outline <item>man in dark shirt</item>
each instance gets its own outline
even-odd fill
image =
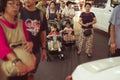
[[[45,58],[46,54],[46,26],[43,25],[47,24],[47,22],[44,15],[43,15],[42,11],[41,11],[35,7],[35,4],[37,0],[25,0],[25,5],[21,10],[20,14],[20,18],[24,21],[25,21],[25,25],[27,26],[27,29],[29,33],[29,35],[34,44],[33,51],[34,55],[35,53],[36,59],[36,67],[34,71],[32,72],[34,73],[36,72],[38,65],[40,61],[41,56],[40,52],[40,48],[42,48],[42,59]]]

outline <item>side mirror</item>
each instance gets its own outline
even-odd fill
[[[120,0],[111,0],[111,6],[114,7],[118,5],[119,3],[120,5]]]

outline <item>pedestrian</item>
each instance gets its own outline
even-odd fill
[[[42,60],[46,58],[46,26],[43,25],[46,24],[47,24],[45,20],[45,16],[44,16],[42,11],[37,8],[36,9],[36,4],[37,0],[26,0],[24,1],[25,5],[21,10],[20,14],[20,18],[27,23],[28,20],[31,21],[32,25],[31,23],[31,29],[29,25],[28,27],[26,23],[27,29],[29,33],[30,38],[33,42],[34,45],[33,50],[34,55],[35,53],[36,59],[36,66],[35,70],[31,72],[31,75],[35,75],[34,74],[37,70],[39,63],[40,63],[41,55],[42,54]],[[42,49],[42,53],[41,53],[40,49]]]
[[[53,20],[58,21],[60,17],[59,15],[59,11],[55,8],[56,4],[54,1],[52,1],[49,3],[49,7],[47,8],[46,15],[47,20]]]
[[[90,12],[91,6],[91,4],[90,3],[86,3],[85,6],[86,11],[81,13],[79,20],[79,24],[81,25],[81,30],[79,35],[78,46],[78,50],[77,54],[80,55],[83,47],[84,42],[85,44],[85,52],[89,58],[90,56],[91,58],[93,43],[94,32],[93,29],[93,24],[97,23],[96,22],[96,18],[93,12]]]
[[[60,1],[60,9],[59,10],[60,18],[62,18],[62,13],[66,6],[65,2],[64,1]]]
[[[67,7],[63,9],[62,14],[62,18],[67,18],[65,17],[72,19],[73,19],[74,15],[75,17],[75,12],[73,8],[72,7],[73,2],[69,1],[66,2]]]
[[[42,11],[43,11],[44,14],[46,14],[46,4],[47,0],[38,0],[38,4],[36,4],[36,7]]]
[[[40,9],[40,11],[42,11],[44,16],[46,16],[47,5],[46,7],[47,3],[47,0],[38,0],[38,3],[36,4],[36,8]],[[44,23],[42,25],[46,27],[48,31],[48,27],[47,20],[48,19],[44,18]],[[47,33],[47,32],[46,31],[46,33]]]
[[[10,61],[13,63],[13,66],[10,71],[9,66],[6,66],[3,71],[6,69],[9,69],[5,71],[8,71],[10,76],[9,77],[6,73],[6,79],[9,80],[27,80],[27,73],[32,70],[29,70],[29,66],[25,63],[23,61],[21,57],[17,55],[21,55],[23,57],[27,57],[25,56],[24,55],[24,51],[27,51],[27,55],[29,55],[32,51],[33,44],[30,40],[26,29],[25,23],[21,20],[16,17],[19,12],[20,8],[21,5],[20,0],[0,0],[0,6],[1,4],[0,11],[1,13],[2,11],[2,15],[0,17],[0,37],[1,35],[0,40],[0,60],[2,60],[2,63],[0,63],[0,69],[4,62],[5,63],[6,63]],[[17,73],[14,73],[17,75],[14,75],[10,74],[11,71],[13,67],[17,67],[16,68]],[[22,50],[22,53],[21,53],[17,50],[16,52],[16,49]],[[0,77],[5,77],[3,76],[5,75],[0,75]],[[5,80],[1,78],[0,78],[0,80]],[[33,61],[33,59],[31,58],[32,60],[30,61]],[[28,61],[25,59],[24,59],[24,60]],[[0,73],[1,74],[1,70]]]
[[[63,9],[61,17],[62,17],[63,21],[66,19],[69,19],[72,23],[71,24],[73,25],[71,25],[73,29],[74,25],[74,20],[73,19],[75,15],[75,11],[72,7],[72,3],[73,5],[74,3],[70,1],[67,1],[66,4],[67,6]]]
[[[120,28],[120,21],[119,16],[120,16],[119,12],[120,8],[120,5],[119,5],[115,7],[112,14],[109,22],[110,22],[110,42],[109,44],[110,48],[110,53],[111,51],[110,55],[113,57],[118,56],[120,56],[120,34],[119,36]]]

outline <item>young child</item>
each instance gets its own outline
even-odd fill
[[[54,46],[56,42],[57,44],[58,51],[61,51],[59,39],[58,40],[59,36],[59,32],[57,30],[57,25],[56,24],[52,24],[51,26],[51,30],[48,36],[49,36],[51,41],[50,42],[51,46],[51,50],[54,50],[55,47]]]
[[[63,36],[63,39],[66,41],[74,41],[75,40],[75,36],[73,35],[73,31],[75,30],[72,29],[70,21],[66,21],[66,26],[65,24],[66,28],[65,26],[64,30],[61,31],[65,33]]]

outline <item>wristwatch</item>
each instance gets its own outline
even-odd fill
[[[17,66],[16,65],[16,63],[20,61],[22,62],[21,59],[17,58],[16,59],[12,61],[13,65]]]

